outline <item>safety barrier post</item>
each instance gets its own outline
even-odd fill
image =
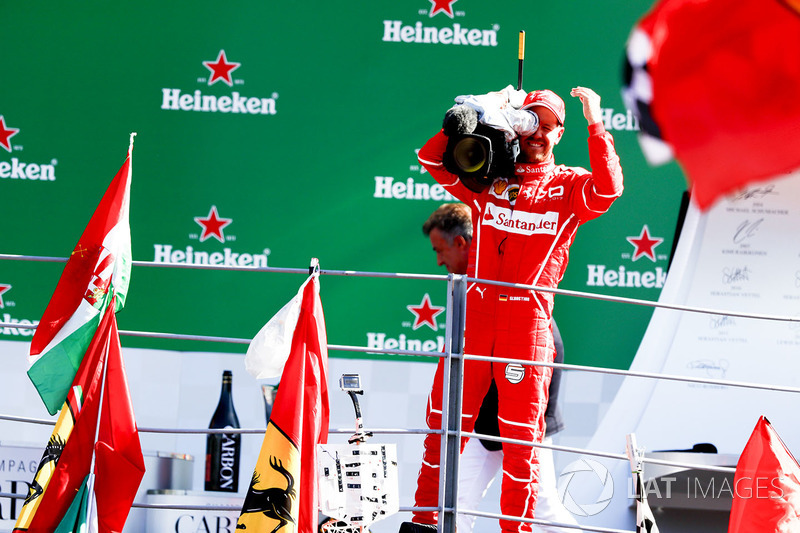
[[[456,533],[458,464],[460,451],[464,353],[464,338],[467,284],[465,275],[452,275],[448,277],[447,311],[445,347],[443,374],[442,422],[445,430],[441,440],[439,499],[441,507],[438,522],[438,532],[443,533]]]

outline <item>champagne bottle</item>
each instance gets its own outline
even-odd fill
[[[261,387],[264,400],[266,419],[267,426],[269,423],[270,417],[272,409],[277,392],[278,384],[274,385],[262,384]]]
[[[238,492],[238,478],[240,462],[241,434],[214,433],[207,436],[205,486],[205,491]],[[217,406],[209,425],[209,429],[239,428],[239,422],[234,407],[232,393],[232,371],[224,370],[222,377],[222,382],[220,398]]]

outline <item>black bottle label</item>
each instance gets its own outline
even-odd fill
[[[240,460],[241,434],[226,434],[210,434],[207,439],[206,473],[205,486],[206,491],[238,492],[238,479]]]
[[[238,492],[238,479],[240,460],[241,434],[237,433],[210,433],[207,437],[205,491]],[[239,428],[238,418],[233,405],[232,388],[232,372],[225,370],[222,377],[222,385],[219,402],[210,422],[209,429],[228,429]]]

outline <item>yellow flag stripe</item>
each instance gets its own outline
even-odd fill
[[[265,436],[237,526],[245,526],[248,531],[272,531],[278,526],[282,524],[281,533],[294,533],[297,529],[298,506],[297,495],[300,489],[300,455],[296,445],[276,426],[270,421]]]
[[[73,392],[64,403],[33,480],[26,499],[21,510],[14,528],[14,533],[27,531],[36,512],[55,470],[62,450],[74,427],[76,417],[82,405],[82,391],[80,387],[74,387]],[[70,403],[71,398],[75,405]]]

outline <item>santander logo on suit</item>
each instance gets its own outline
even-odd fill
[[[487,203],[484,216],[481,224],[492,226],[503,231],[525,235],[544,234],[555,235],[558,227],[559,212],[549,211],[545,213],[531,213],[499,206],[492,203]]]

